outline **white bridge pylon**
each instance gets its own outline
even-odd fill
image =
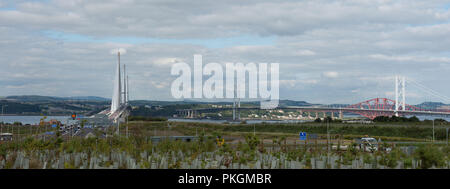
[[[122,78],[121,75],[122,75],[120,62],[120,50],[118,50],[117,54],[118,60],[115,79],[114,81],[113,94],[111,101],[111,108],[108,114],[109,118],[115,122],[119,121],[119,118],[126,112],[126,108],[128,103],[129,94],[128,87],[128,75],[127,77],[125,70],[126,72],[125,64],[124,67],[123,72],[123,76]]]
[[[395,114],[397,117],[399,116],[398,111],[401,110],[406,110],[406,78],[403,76],[395,76]],[[401,102],[400,100],[401,97]]]

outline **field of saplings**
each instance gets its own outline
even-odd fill
[[[350,144],[345,150],[339,150],[339,143],[337,148],[331,148],[325,144],[289,145],[285,142],[285,138],[274,138],[272,144],[265,144],[256,136],[249,134],[243,136],[244,140],[234,143],[222,143],[213,135],[200,135],[199,139],[190,142],[170,140],[164,140],[152,143],[148,137],[130,136],[116,136],[105,138],[75,138],[65,141],[59,138],[40,140],[31,137],[20,141],[11,141],[0,145],[0,169],[389,169],[450,168],[450,147],[444,144],[426,144],[414,146],[394,146],[384,143],[379,145],[379,150],[371,152],[360,151],[355,143]]]

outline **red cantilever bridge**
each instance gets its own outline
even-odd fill
[[[412,115],[422,115],[445,116],[450,116],[450,110],[434,110],[424,109],[411,105],[405,104],[404,108],[400,106],[399,110],[395,110],[395,101],[385,98],[375,98],[366,101],[344,107],[340,107],[338,108],[334,107],[318,106],[295,106],[279,107],[274,110],[296,110],[304,112],[316,112],[316,118],[319,112],[326,114],[327,113],[331,113],[332,117],[336,112],[342,119],[344,111],[345,112],[355,113],[361,115],[370,119],[373,119],[379,116],[390,116],[397,115],[401,116]],[[187,109],[183,109],[177,110],[177,113],[182,116],[189,118],[195,118],[199,113],[212,112],[231,110],[259,110],[259,107],[226,107],[222,108],[209,108]]]
[[[342,109],[349,112],[356,113],[368,118],[373,119],[379,116],[394,116],[397,112],[399,116],[410,115],[442,115],[446,116],[450,115],[450,110],[443,111],[445,110],[430,110],[424,109],[411,105],[405,104],[405,107],[400,107],[400,109],[396,111],[395,108],[395,101],[390,99],[384,98],[375,98],[359,103],[348,106]]]

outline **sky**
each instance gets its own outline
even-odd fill
[[[302,100],[314,103],[355,103],[378,97],[394,98],[394,78],[397,74],[433,90],[445,98],[440,98],[407,82],[407,103],[416,104],[425,101],[445,101],[450,95],[450,9],[450,2],[446,0],[339,0],[335,1],[315,0],[294,1],[282,0],[247,0],[213,1],[153,0],[149,1],[123,0],[102,1],[96,0],[36,0],[32,1],[14,0],[0,0],[0,96],[19,95],[76,96],[98,96],[111,98],[116,61],[116,57],[110,53],[113,48],[124,48],[128,52],[122,56],[121,62],[126,64],[129,75],[131,100],[173,100],[170,91],[171,82],[177,78],[170,75],[171,65],[181,61],[193,65],[193,54],[203,54],[203,63],[280,63],[280,99]]]

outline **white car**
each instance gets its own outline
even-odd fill
[[[365,151],[372,151],[370,152],[377,151],[378,149],[378,142],[375,138],[371,138],[365,137],[367,138],[361,138],[361,144],[359,145],[363,145],[365,149]]]

